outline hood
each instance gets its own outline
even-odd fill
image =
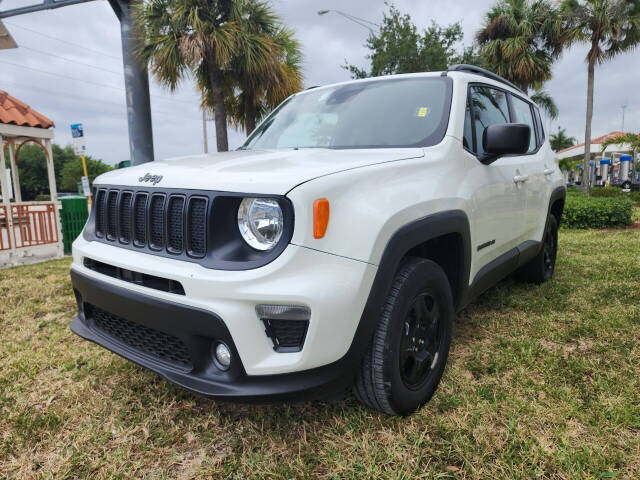
[[[327,149],[272,150],[252,151],[237,151],[170,159],[112,171],[98,177],[94,183],[133,186],[154,186],[158,188],[175,188],[209,190],[262,194],[285,194],[297,185],[313,179],[342,171],[387,162],[424,156],[422,149],[416,148],[397,149],[335,150]]]

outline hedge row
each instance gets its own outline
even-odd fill
[[[617,187],[613,187],[599,187],[591,188],[590,193],[591,197],[605,197],[610,198],[615,197],[626,198],[630,198],[633,203],[638,204],[640,203],[640,191],[624,192],[621,188]]]
[[[629,198],[617,197],[588,197],[581,193],[571,192],[566,199],[562,221],[562,225],[567,228],[577,228],[581,229],[590,228],[600,228],[623,227],[632,225],[632,214],[633,204]]]

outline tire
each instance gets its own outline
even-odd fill
[[[370,407],[391,415],[407,415],[418,409],[432,397],[443,374],[450,347],[452,325],[455,313],[450,285],[446,275],[440,266],[429,260],[411,259],[399,269],[385,303],[370,345],[363,359],[354,384],[354,393],[361,402]]]
[[[557,254],[558,238],[558,224],[555,216],[549,214],[546,223],[540,253],[517,271],[517,277],[522,281],[530,283],[541,284],[551,279],[553,276]]]

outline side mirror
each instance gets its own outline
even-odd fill
[[[483,146],[485,153],[481,155],[479,159],[483,164],[488,165],[497,160],[500,156],[510,154],[525,154],[529,148],[531,134],[531,130],[529,126],[525,124],[510,123],[508,124],[497,124],[486,127],[483,133]]]

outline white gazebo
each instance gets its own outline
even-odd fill
[[[54,136],[54,122],[4,91],[0,90],[0,183],[2,199],[0,206],[0,267],[30,263],[43,260],[62,257],[63,249],[61,226],[59,218],[60,203],[58,202],[51,141]],[[18,168],[19,152],[22,147],[30,143],[37,144],[44,150],[47,167],[50,196],[50,201],[38,202],[22,202]],[[6,163],[5,151],[8,152],[10,168],[5,168]]]

